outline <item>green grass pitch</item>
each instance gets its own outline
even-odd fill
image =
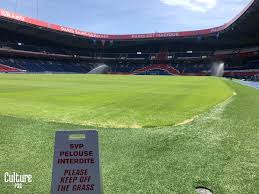
[[[55,131],[59,129],[71,130],[97,128],[100,134],[102,168],[105,194],[140,194],[145,193],[180,194],[195,194],[195,186],[205,186],[219,194],[248,194],[259,193],[259,91],[227,80],[205,77],[122,76],[84,75],[0,75],[0,177],[0,193],[7,194],[21,193],[36,194],[46,194],[50,192],[54,137]],[[25,185],[22,190],[17,190],[2,181],[4,172],[13,172],[33,174],[33,184]],[[194,118],[192,122],[181,125],[177,125]],[[234,92],[238,95],[232,96]]]

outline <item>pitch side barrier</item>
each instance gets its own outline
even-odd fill
[[[227,23],[223,25],[218,27],[200,30],[193,31],[173,32],[158,33],[136,34],[120,35],[100,34],[91,32],[87,32],[68,27],[53,24],[36,19],[25,16],[12,12],[2,9],[0,9],[0,17],[5,19],[17,21],[19,23],[23,23],[35,26],[39,28],[43,28],[56,31],[59,32],[67,33],[72,35],[76,35],[88,38],[107,40],[130,40],[153,39],[163,39],[167,38],[188,37],[204,35],[215,34],[224,30],[225,30],[238,20],[253,4],[253,3],[258,0],[252,0],[239,14],[230,21]]]

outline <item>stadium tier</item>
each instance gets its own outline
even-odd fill
[[[34,73],[43,72],[64,73],[64,72],[69,73],[86,73],[90,71],[93,65],[76,62],[67,61],[47,60],[34,59],[22,58],[11,58],[7,57],[9,58],[0,58],[0,63],[4,64],[9,66],[9,71],[4,71],[7,72],[36,72]],[[1,73],[1,68],[0,71]]]
[[[109,66],[109,73],[116,74],[141,74],[184,75],[209,75],[212,63],[216,61],[224,62],[226,70],[225,76],[232,77],[246,78],[250,79],[257,75],[259,70],[259,25],[257,24],[259,20],[259,0],[253,0],[246,6],[244,10],[229,22],[221,26],[209,29],[193,31],[160,33],[121,35],[114,35],[91,33],[49,23],[0,9],[0,63],[11,67],[18,68],[27,72],[53,72],[86,73],[98,67],[98,64],[104,64]]]
[[[27,71],[23,70],[12,67],[0,64],[0,72],[5,72],[3,73],[10,72],[25,72]]]

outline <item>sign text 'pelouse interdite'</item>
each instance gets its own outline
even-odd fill
[[[98,131],[60,131],[56,132],[55,145],[55,149],[53,165],[52,180],[51,194],[67,193],[68,194],[80,193],[89,194],[102,194],[102,189],[100,171],[101,173],[100,167],[99,150],[98,135]]]

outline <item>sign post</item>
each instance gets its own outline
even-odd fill
[[[52,177],[51,194],[81,194],[101,194],[103,193],[101,181],[101,175],[99,154],[98,131],[57,131],[55,139],[55,147],[53,165]]]

